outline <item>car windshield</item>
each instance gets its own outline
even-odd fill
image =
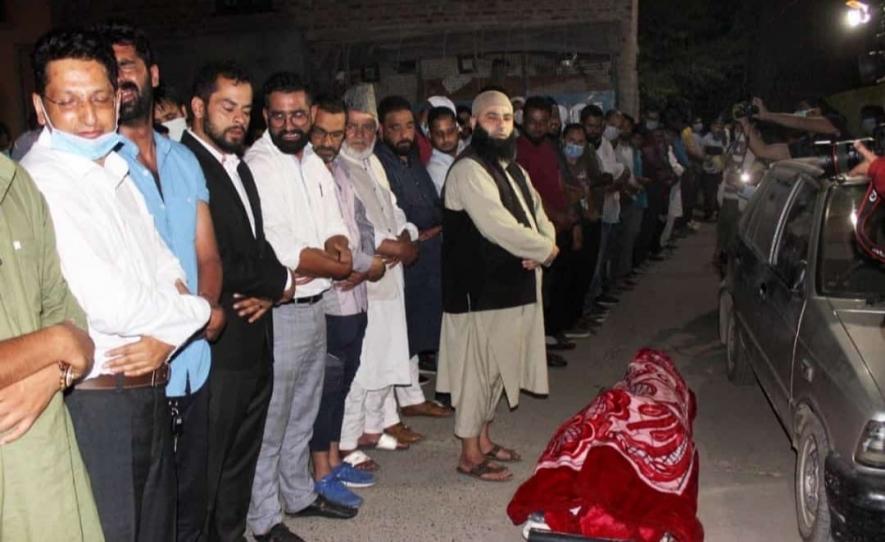
[[[885,266],[870,258],[861,250],[856,241],[854,228],[859,207],[867,189],[867,184],[859,185],[842,185],[834,187],[830,190],[821,238],[819,277],[820,290],[825,295],[836,297],[863,298],[872,303],[885,303]]]

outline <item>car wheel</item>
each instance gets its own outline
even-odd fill
[[[799,531],[803,540],[807,542],[823,542],[831,540],[830,531],[830,513],[826,495],[825,478],[825,461],[829,451],[828,439],[818,418],[809,412],[804,418],[799,429],[797,457],[795,475],[795,498]]]
[[[726,361],[727,375],[730,382],[740,385],[748,385],[753,383],[755,379],[755,375],[747,359],[745,346],[739,333],[735,315],[732,310],[727,321],[726,344]]]

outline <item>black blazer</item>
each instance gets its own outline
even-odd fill
[[[239,162],[238,171],[248,197],[255,223],[255,235],[253,236],[248,217],[240,197],[222,164],[198,141],[189,133],[185,131],[180,142],[194,153],[203,171],[210,196],[209,205],[223,269],[223,281],[220,303],[226,313],[227,324],[219,339],[212,345],[213,367],[232,370],[251,370],[265,366],[273,351],[272,319],[270,310],[264,317],[252,324],[237,315],[233,308],[233,293],[277,300],[283,295],[289,272],[278,260],[271,246],[264,237],[260,200],[251,172],[245,162]]]

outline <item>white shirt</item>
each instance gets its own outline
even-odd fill
[[[455,159],[454,157],[449,154],[434,148],[426,168],[437,190],[438,195],[441,195],[443,187],[448,171]]]
[[[612,145],[605,137],[601,137],[599,146],[596,151],[600,161],[600,165],[603,172],[611,174],[614,179],[618,179],[624,172],[625,166],[619,162]],[[603,203],[602,218],[603,222],[611,224],[617,224],[620,220],[620,196],[619,192],[606,192]]]
[[[188,129],[192,137],[207,149],[214,158],[219,161],[227,173],[230,180],[239,196],[246,211],[253,235],[256,236],[255,225],[255,221],[249,200],[242,181],[237,170],[240,163],[239,157],[235,154],[222,153],[217,150],[206,142],[198,135]]]
[[[298,267],[302,250],[309,248],[323,249],[326,240],[334,236],[348,237],[351,250],[357,250],[359,240],[350,239],[337,200],[334,178],[322,160],[309,144],[305,147],[301,158],[281,152],[273,142],[267,130],[263,137],[256,141],[246,154],[244,158],[252,171],[260,197],[265,235],[282,264],[293,270]],[[296,298],[312,297],[331,287],[331,279],[318,278],[296,289]]]
[[[179,262],[160,238],[141,194],[128,175],[128,163],[113,151],[105,158],[103,166],[79,156],[51,149],[51,133],[45,128],[38,140],[22,161],[46,199],[53,220],[62,271],[72,292],[86,313],[90,335],[96,346],[94,366],[87,379],[108,373],[104,366],[107,351],[138,340],[142,336],[150,336],[178,348],[207,323],[210,313],[209,303],[200,297],[180,294],[175,287],[176,279],[186,282],[185,274]]]

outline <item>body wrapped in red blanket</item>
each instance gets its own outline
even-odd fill
[[[695,397],[667,355],[650,349],[642,349],[628,366],[626,377],[612,388],[603,391],[587,406],[558,429],[540,458],[534,475],[519,488],[508,507],[508,515],[515,524],[522,524],[531,513],[542,512],[546,523],[555,531],[593,537],[658,542],[666,533],[680,542],[703,541],[703,529],[697,518],[698,466],[697,452],[692,437],[692,425],[696,412]]]

